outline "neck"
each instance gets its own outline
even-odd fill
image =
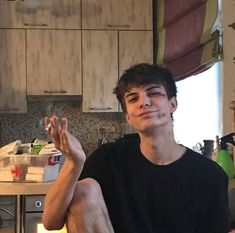
[[[185,147],[182,146],[176,143],[175,141],[173,132],[169,133],[165,133],[165,135],[161,134],[159,137],[157,134],[151,135],[145,135],[140,133],[140,137],[141,141],[140,148],[143,155],[150,161],[155,164],[162,165],[166,165],[171,163],[175,161],[181,157],[185,151]]]

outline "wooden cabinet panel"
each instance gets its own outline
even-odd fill
[[[82,35],[83,45],[83,112],[114,112],[118,110],[118,105],[117,101],[115,97],[112,93],[114,87],[118,79],[118,59],[117,55],[118,43],[117,31],[88,31],[84,30]]]
[[[32,29],[27,31],[27,95],[80,95],[82,91],[81,84],[81,30],[42,30]]]
[[[222,104],[223,134],[225,135],[231,132],[233,124],[233,116],[234,118],[233,112],[229,107],[229,103],[235,99],[235,79],[234,75],[235,67],[235,39],[234,41],[235,35],[235,4],[234,0],[223,0],[222,3],[222,14],[223,18],[222,22],[223,40],[223,55],[224,53],[223,59],[222,72],[223,76],[221,80],[222,80],[222,94],[223,92]]]
[[[152,63],[153,61],[153,48],[152,35],[152,31],[119,31],[119,78],[123,73],[123,72],[131,66],[136,64],[139,63]],[[119,106],[119,111],[122,111],[120,104]]]
[[[118,111],[118,106],[116,98],[112,93],[113,88],[115,87],[119,76],[123,73],[124,70],[137,63],[144,62],[152,63],[153,58],[152,55],[152,31],[106,31],[92,30],[90,31],[83,31],[83,112],[94,112],[92,111],[100,112],[113,112]]]
[[[5,112],[22,113],[27,111],[26,92],[26,76],[25,53],[25,31],[17,29],[0,29],[0,91],[0,113]]]
[[[118,103],[112,92],[121,73],[131,65],[141,62],[152,62],[152,25],[152,0],[49,0],[34,0],[14,1],[0,0],[0,27],[2,32],[0,36],[1,50],[0,73],[1,77],[0,84],[0,110],[8,112],[26,112],[26,95],[41,96],[75,96],[83,94],[83,112],[118,112]],[[4,28],[15,28],[10,31]],[[83,75],[83,91],[81,79]]]
[[[152,63],[153,61],[153,48],[152,35],[152,31],[120,31],[119,34],[119,77],[123,72],[124,70],[137,63]]]
[[[0,1],[0,28],[13,28],[13,24],[15,28],[16,26],[20,20],[20,16],[18,13],[16,16],[15,6],[16,8],[16,2],[14,1],[2,1],[4,0]]]
[[[47,28],[74,29],[81,29],[81,9],[80,0],[34,0],[14,1],[0,0],[0,28]]]
[[[152,0],[115,0],[109,1],[111,0],[82,0],[82,29],[112,29],[114,28],[119,29],[144,30],[152,30]]]

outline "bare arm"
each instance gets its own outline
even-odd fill
[[[58,229],[62,228],[65,223],[67,211],[71,201],[73,197],[75,187],[79,176],[82,170],[86,157],[84,152],[78,140],[72,135],[68,132],[67,127],[67,119],[63,117],[60,123],[56,115],[52,117],[45,117],[45,125],[52,124],[48,132],[51,137],[54,144],[56,148],[62,151],[65,156],[65,161],[63,166],[60,171],[59,175],[46,195],[43,216],[43,223],[45,228],[49,230]]]

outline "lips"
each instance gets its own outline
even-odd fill
[[[157,112],[158,111],[146,111],[144,112],[143,112],[137,115],[137,117],[147,116]]]

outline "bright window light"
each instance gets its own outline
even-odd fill
[[[177,98],[178,100],[178,108],[174,114],[174,125],[175,137],[178,142],[188,147],[193,148],[198,142],[202,143],[204,139],[211,139],[215,141],[216,135],[221,135],[221,86],[221,64],[217,63],[209,69],[202,73],[177,82],[176,83],[178,90]]]

